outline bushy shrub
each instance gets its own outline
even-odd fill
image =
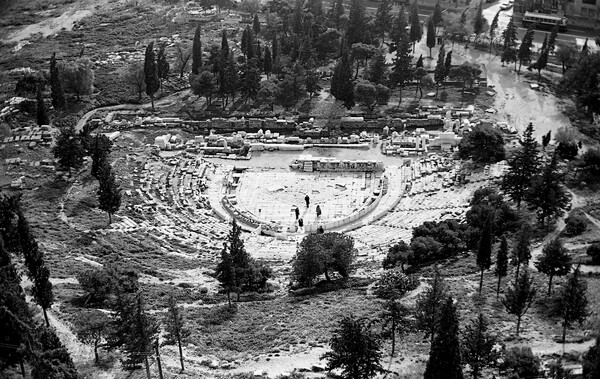
[[[586,220],[583,216],[577,215],[569,216],[566,220],[565,234],[568,236],[576,236],[582,234],[587,228],[587,224]]]
[[[374,294],[378,297],[388,299],[401,297],[408,292],[417,288],[419,284],[419,280],[414,276],[409,276],[396,269],[392,269],[390,270],[386,270],[376,282],[374,288]]]
[[[527,347],[514,347],[506,351],[504,362],[501,362],[500,369],[507,371],[515,375],[519,378],[527,378],[536,377],[540,372],[540,359],[533,354],[531,348]]]
[[[587,251],[587,255],[589,255],[592,259],[592,264],[596,265],[600,265],[600,243],[595,243],[588,247]]]

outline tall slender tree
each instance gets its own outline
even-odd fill
[[[167,316],[165,324],[166,333],[165,338],[170,343],[177,343],[179,351],[181,369],[181,373],[185,370],[182,346],[182,339],[189,335],[189,331],[185,328],[182,308],[177,305],[177,301],[173,293],[170,293],[168,298],[167,309]]]
[[[200,25],[197,25],[194,36],[192,48],[192,74],[198,75],[203,64],[202,59],[202,49],[201,34],[201,30]]]
[[[439,0],[434,7],[434,9],[431,17],[436,28],[442,24],[443,20],[443,18],[442,9]]]
[[[558,22],[557,24],[553,26],[552,30],[547,43],[547,49],[549,53],[554,53],[556,42],[557,37],[558,35],[559,27]]]
[[[383,336],[391,338],[390,366],[395,355],[396,341],[396,336],[401,336],[408,333],[412,325],[412,323],[409,318],[410,314],[410,310],[395,298],[391,298],[384,303],[383,307],[383,311],[380,316],[382,322]]]
[[[519,65],[516,73],[520,73],[520,70],[523,63],[529,63],[531,59],[531,55],[532,53],[531,49],[533,42],[535,32],[534,28],[534,24],[531,24],[527,30],[519,47],[517,55]]]
[[[561,318],[563,330],[562,332],[563,352],[564,354],[564,345],[566,341],[566,333],[568,328],[572,326],[574,322],[582,323],[588,315],[587,282],[580,278],[580,272],[578,266],[570,276],[566,284],[555,299],[553,307],[554,314]]]
[[[157,74],[159,79],[161,92],[162,95],[163,89],[163,81],[167,80],[169,75],[170,69],[170,65],[167,59],[165,50],[166,46],[166,43],[162,43],[160,47],[158,52],[157,59]]]
[[[97,179],[99,178],[100,172],[101,167],[108,162],[109,156],[112,146],[112,141],[107,137],[101,133],[97,133],[94,137],[89,147],[88,153],[92,159],[91,174],[93,176]]]
[[[515,275],[515,278],[518,279],[521,266],[523,264],[527,265],[531,257],[530,243],[531,235],[531,227],[527,224],[523,224],[521,228],[516,235],[516,243],[513,249],[511,263],[517,267]]]
[[[443,302],[441,313],[443,315],[440,320],[439,329],[431,346],[430,355],[426,367],[424,375],[424,379],[436,379],[440,378],[451,379],[463,379],[459,334],[459,324],[456,307],[451,296],[448,296]]]
[[[571,260],[568,254],[568,250],[563,245],[559,238],[555,238],[543,247],[542,254],[539,259],[535,264],[536,268],[541,272],[545,274],[549,277],[548,291],[548,295],[551,295],[552,285],[552,281],[555,276],[562,276],[567,275],[571,268]]]
[[[258,14],[256,14],[254,15],[253,24],[253,30],[255,35],[258,35],[261,31],[261,26]]]
[[[240,292],[236,288],[236,276],[233,260],[229,251],[227,244],[225,243],[221,253],[221,260],[217,266],[216,273],[216,278],[221,284],[224,290],[226,291],[229,305],[231,308],[231,299],[230,295],[232,291]]]
[[[481,271],[479,287],[479,294],[481,294],[483,282],[483,276],[485,270],[489,269],[491,262],[491,257],[493,240],[492,227],[492,221],[488,219],[482,230],[478,245],[477,256],[477,264]]]
[[[507,275],[508,263],[508,244],[505,236],[502,236],[499,248],[497,253],[496,264],[494,273],[498,277],[497,286],[497,300],[499,296],[501,282],[503,277]]]
[[[37,123],[39,126],[44,125],[48,125],[49,123],[49,119],[46,105],[44,100],[42,91],[40,86],[38,86],[36,99],[37,101],[36,105],[37,117]]]
[[[416,42],[420,41],[422,37],[423,33],[423,29],[419,17],[418,2],[414,1],[411,7],[410,20],[410,41],[413,43],[412,50],[414,54]]]
[[[482,12],[482,5],[483,1],[480,1],[480,2],[476,9],[476,13],[473,20],[473,29],[474,33],[478,36],[484,31],[485,19]]]
[[[356,43],[368,43],[367,36],[367,31],[364,5],[361,0],[351,0],[347,27],[345,36],[347,45],[351,46]]]
[[[263,70],[264,72],[267,76],[268,79],[270,75],[271,74],[273,65],[271,51],[268,46],[265,46],[265,51],[263,63]]]
[[[55,158],[57,158],[61,167],[69,169],[67,170],[70,178],[72,169],[79,169],[83,164],[83,158],[85,155],[85,150],[80,139],[76,134],[74,126],[71,126],[62,128],[54,146],[53,151]]]
[[[436,38],[435,27],[432,16],[431,18],[430,16],[427,26],[426,44],[429,49],[429,58],[432,59],[432,48],[435,47],[436,43]]]
[[[403,7],[401,6],[395,21],[391,36],[392,42],[390,48],[390,52],[395,51],[392,70],[390,77],[390,83],[395,87],[399,87],[399,106],[402,100],[402,90],[412,78],[412,73],[411,64],[413,57],[411,54],[410,38],[406,30],[407,24],[406,16]]]
[[[425,331],[430,338],[431,342],[433,343],[435,336],[438,331],[440,320],[443,315],[441,312],[442,305],[447,296],[447,288],[443,278],[437,269],[430,287],[429,287],[418,297],[416,305],[415,316],[417,323],[417,327],[421,330]]]
[[[331,83],[331,94],[338,100],[340,100],[347,109],[351,109],[355,105],[354,92],[354,84],[352,81],[352,66],[348,50],[348,49],[343,42],[342,55],[335,67]]]
[[[66,101],[65,99],[64,90],[61,83],[60,74],[56,60],[56,53],[53,53],[51,57],[50,64],[50,81],[51,89],[52,105],[56,110],[61,109],[65,106]]]
[[[444,45],[441,45],[439,51],[438,55],[438,59],[434,71],[434,81],[436,84],[436,97],[437,97],[439,90],[440,85],[443,83],[447,75],[445,67],[445,49]]]
[[[490,45],[489,52],[491,53],[494,40],[498,26],[498,21],[501,10],[498,10],[498,11],[495,15],[490,26],[489,32],[490,40]]]
[[[158,334],[158,325],[155,319],[146,311],[142,293],[138,293],[133,299],[132,304],[126,305],[126,317],[121,322],[127,323],[126,329],[126,333],[123,337],[124,342],[123,349],[127,356],[126,364],[138,364],[143,362],[145,366],[148,379],[150,378],[150,369],[148,357],[152,354],[155,340]]]
[[[104,161],[106,162],[100,167],[98,181],[99,181],[98,198],[99,208],[107,213],[109,217],[109,226],[112,222],[112,215],[117,212],[121,205],[121,190],[116,181],[115,175],[108,161]]]
[[[541,78],[541,70],[546,68],[548,61],[549,52],[548,43],[548,34],[546,34],[544,39],[538,60],[534,63],[534,65],[538,72],[538,82]]]
[[[531,280],[527,269],[526,268],[523,272],[507,290],[504,298],[502,302],[508,313],[517,317],[516,334],[519,335],[522,316],[526,314],[532,303],[536,293],[535,285],[532,278]]]
[[[156,59],[154,51],[154,42],[150,42],[150,43],[146,49],[145,56],[144,69],[144,73],[146,85],[146,94],[151,98],[152,110],[154,112],[154,97],[160,86],[157,66]]]
[[[385,34],[390,30],[392,26],[393,20],[392,10],[393,4],[392,0],[382,0],[378,5],[375,16],[375,28],[377,36],[381,39],[382,46],[385,42]]]
[[[516,50],[517,42],[517,28],[514,22],[514,18],[511,17],[505,29],[502,34],[503,40],[503,52],[501,58],[502,64],[507,63],[516,62],[517,58],[517,48]]]

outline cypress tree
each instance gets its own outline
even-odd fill
[[[441,25],[443,21],[443,18],[441,6],[439,2],[440,1],[438,1],[435,6],[433,11],[432,18],[433,22],[436,27]]]
[[[516,62],[516,58],[517,52],[516,48],[517,42],[517,29],[514,23],[514,19],[515,18],[511,17],[507,25],[506,29],[502,32],[503,42],[503,52],[501,57],[501,61],[504,66],[504,63]]]
[[[531,257],[530,243],[531,235],[531,227],[527,224],[523,224],[516,236],[516,244],[513,250],[511,263],[515,266],[518,266],[515,274],[515,278],[518,279],[521,265],[523,264],[527,265]]]
[[[354,94],[354,85],[352,81],[352,69],[348,49],[343,42],[342,52],[342,56],[335,67],[331,82],[331,94],[338,100],[342,101],[344,106],[348,109],[350,109],[355,105]]]
[[[221,254],[221,260],[217,266],[216,270],[215,275],[217,279],[221,284],[223,288],[227,293],[228,303],[231,308],[231,301],[230,294],[232,290],[235,290],[236,286],[236,279],[235,270],[232,257],[230,253],[226,243],[225,242]]]
[[[227,33],[225,29],[222,30],[221,49],[221,56],[222,60],[225,56],[227,59],[229,52],[229,48],[227,36]]]
[[[463,377],[461,362],[461,358],[459,336],[459,325],[457,313],[452,297],[448,296],[443,303],[441,310],[442,316],[439,323],[439,329],[431,346],[430,354],[424,375],[424,379],[436,379],[440,378],[449,379],[462,379]]]
[[[268,46],[266,46],[265,49],[263,64],[263,68],[264,72],[267,76],[267,78],[269,78],[272,70],[272,59],[271,52]]]
[[[37,96],[36,98],[37,102],[36,106],[37,114],[37,123],[39,126],[44,125],[48,125],[49,123],[49,119],[41,88],[38,85],[37,92]]]
[[[366,37],[365,10],[364,5],[361,0],[351,0],[348,22],[345,36],[347,45],[351,46],[356,43],[367,43]]]
[[[538,72],[538,82],[541,78],[541,70],[546,68],[548,60],[549,53],[548,44],[548,34],[546,34],[543,42],[539,58],[538,59],[536,63],[535,61],[535,66]]]
[[[112,222],[112,215],[120,208],[121,202],[121,190],[119,186],[116,182],[115,176],[108,161],[104,161],[106,162],[100,167],[98,181],[99,181],[98,198],[99,208],[109,214],[109,226]]]
[[[440,311],[444,300],[447,296],[447,288],[442,276],[440,275],[439,271],[436,270],[431,286],[426,289],[418,298],[416,304],[415,316],[417,323],[417,327],[421,330],[425,331],[430,338],[432,343],[438,330],[438,327],[442,313]]]
[[[256,14],[254,15],[253,24],[253,30],[255,35],[257,35],[260,33],[261,29],[260,20],[259,22],[258,14]]]
[[[109,156],[112,146],[112,142],[109,138],[102,134],[97,133],[93,139],[93,142],[91,143],[89,155],[92,157],[91,175],[98,179],[100,174],[100,170],[108,161]]]
[[[426,44],[429,49],[429,57],[431,60],[432,56],[432,51],[431,53],[432,48],[436,45],[435,27],[432,16],[431,18],[430,16],[427,26]]]
[[[527,311],[531,305],[535,296],[536,292],[535,286],[533,280],[529,278],[528,270],[526,268],[521,275],[515,279],[515,282],[507,289],[506,294],[502,302],[508,313],[516,316],[517,318],[516,334],[519,335],[521,320],[522,317]]]
[[[532,23],[527,30],[520,45],[518,50],[517,57],[519,62],[519,66],[517,72],[520,73],[520,70],[523,63],[528,63],[531,59],[531,48],[533,43],[534,37],[534,26]]]
[[[567,275],[571,267],[571,260],[568,254],[568,250],[563,245],[557,236],[555,239],[554,239],[544,246],[542,253],[539,259],[535,264],[535,267],[541,272],[545,274],[549,277],[548,292],[549,296],[551,293],[553,276],[562,276]]]
[[[132,298],[132,304],[126,304],[124,318],[120,321],[126,323],[126,332],[123,336],[123,350],[127,356],[124,364],[138,364],[144,362],[147,375],[150,379],[150,371],[148,357],[152,352],[154,346],[154,342],[158,334],[159,329],[156,320],[146,312],[142,292]]]
[[[382,50],[378,50],[373,59],[371,60],[371,64],[369,72],[369,81],[376,84],[384,84],[387,80],[387,69],[385,61],[385,56]]]
[[[492,240],[492,222],[488,219],[481,233],[480,239],[478,244],[477,259],[476,258],[477,264],[481,271],[479,287],[479,294],[481,294],[483,281],[483,275],[485,270],[489,269],[491,264]]]
[[[202,51],[201,34],[201,30],[200,25],[197,25],[193,41],[192,50],[192,74],[198,75],[201,67],[203,63],[202,60]]]
[[[534,129],[532,123],[529,123],[520,142],[521,148],[508,161],[508,169],[502,180],[502,188],[506,194],[508,194],[511,199],[517,203],[517,208],[520,208],[521,202],[524,198],[527,192],[531,187],[534,176],[538,173],[539,169],[538,144],[533,135]]]
[[[434,80],[436,84],[436,98],[439,91],[440,84],[442,84],[446,77],[446,71],[444,62],[445,56],[445,49],[443,44],[439,50],[438,56],[438,60],[435,67],[434,72]]]
[[[413,54],[415,50],[415,45],[417,41],[420,41],[422,37],[423,31],[419,18],[418,9],[418,5],[417,1],[414,1],[411,7],[410,22],[410,40],[413,44],[412,48]]]
[[[496,32],[496,30],[498,26],[498,21],[501,10],[498,10],[498,11],[495,15],[490,26],[489,32],[490,40],[490,47],[489,52],[491,53],[493,42]]]
[[[158,90],[160,86],[157,66],[156,59],[153,47],[155,42],[151,42],[146,49],[145,55],[144,70],[144,74],[146,86],[146,94],[151,98],[152,110],[154,112],[154,96]]]
[[[170,67],[169,63],[168,63],[165,51],[165,43],[162,43],[159,49],[157,60],[157,73],[160,80],[160,88],[162,94],[163,88],[163,80],[167,80],[169,75]]]
[[[473,29],[474,33],[478,36],[483,32],[484,22],[484,18],[482,12],[482,2],[481,0],[479,4],[477,7],[476,14],[473,21]]]
[[[279,52],[279,44],[276,33],[275,35],[274,33],[271,47],[272,45],[272,59],[274,63],[277,60]]]
[[[553,53],[555,49],[555,44],[559,29],[558,22],[557,24],[553,26],[547,45],[547,49],[549,53]]]
[[[169,343],[177,343],[179,351],[181,369],[181,373],[185,370],[181,340],[190,334],[184,327],[184,321],[181,307],[179,307],[173,293],[170,293],[168,298],[167,309],[167,317],[165,325],[165,329],[166,333],[165,338]]]
[[[66,102],[64,92],[60,78],[60,74],[56,60],[56,53],[53,53],[50,62],[50,76],[51,94],[53,107],[57,110],[64,107]]]
[[[569,278],[567,282],[555,299],[553,307],[554,313],[561,318],[563,330],[562,338],[563,344],[563,352],[566,339],[566,330],[576,322],[580,324],[588,317],[588,301],[586,295],[587,289],[587,285],[586,281],[580,278],[580,272],[578,266]]]
[[[385,33],[389,31],[392,25],[393,19],[392,10],[393,4],[391,0],[382,0],[378,5],[375,16],[375,27],[377,35],[381,38],[382,46],[385,42]]]
[[[497,298],[498,300],[502,277],[507,276],[508,262],[508,244],[505,236],[502,236],[499,249],[498,249],[495,269],[494,274],[498,277],[497,288]]]
[[[232,222],[232,228],[227,238],[229,253],[233,267],[235,286],[240,290],[251,274],[252,259],[245,249],[243,240],[241,238],[241,225],[240,227],[234,219]],[[238,293],[238,301],[239,299],[239,291]]]
[[[393,63],[392,71],[390,77],[390,81],[393,86],[397,86],[400,91],[399,102],[399,106],[402,100],[402,90],[406,84],[410,81],[412,74],[411,66],[413,57],[411,54],[410,40],[406,29],[407,23],[404,8],[401,6],[394,24],[391,35],[392,43],[390,47],[390,52],[395,51],[396,53]]]

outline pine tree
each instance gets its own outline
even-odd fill
[[[541,70],[546,68],[548,60],[549,53],[548,44],[548,35],[546,34],[543,42],[541,50],[540,55],[534,65],[538,72],[538,82],[541,78]]]
[[[197,25],[193,41],[192,50],[192,74],[198,75],[202,66],[202,51],[201,34],[201,30],[200,25]]]
[[[501,10],[498,10],[498,11],[495,15],[490,26],[489,32],[490,40],[490,47],[489,52],[491,53],[492,48],[495,35],[497,27],[498,27],[498,21]]]
[[[121,190],[119,186],[116,182],[116,178],[108,161],[104,161],[106,162],[100,167],[98,180],[99,182],[98,197],[99,209],[100,209],[108,213],[109,217],[109,226],[112,222],[112,215],[117,212],[121,204]]]
[[[410,41],[413,43],[412,50],[414,54],[416,42],[420,41],[422,37],[423,31],[419,18],[418,9],[418,4],[416,0],[411,6],[410,23]]]
[[[439,50],[438,56],[438,60],[434,70],[434,80],[436,84],[436,99],[438,94],[440,85],[444,82],[447,74],[444,62],[445,56],[445,49],[443,44]]]
[[[126,332],[122,337],[124,342],[122,349],[127,356],[125,363],[126,365],[144,363],[146,369],[147,377],[150,378],[148,356],[152,354],[155,339],[157,338],[159,329],[156,320],[146,312],[142,292],[133,297],[132,304],[125,304],[126,311],[124,317],[121,321],[127,324],[125,328]]]
[[[390,356],[390,366],[394,357],[396,344],[396,335],[403,335],[408,333],[413,323],[409,319],[410,311],[406,306],[399,302],[395,298],[391,298],[384,303],[383,307],[384,309],[379,318],[382,322],[382,335],[386,338],[390,337],[392,341]]]
[[[75,331],[79,339],[84,343],[93,345],[94,349],[95,365],[98,365],[99,361],[99,356],[98,351],[101,341],[108,336],[110,321],[111,321],[107,315],[101,311],[95,310],[81,315],[84,317],[79,317],[77,327]]]
[[[506,194],[508,194],[511,199],[517,203],[517,208],[520,208],[521,202],[524,198],[527,192],[531,187],[533,179],[539,170],[538,144],[533,135],[533,124],[529,123],[520,142],[521,148],[508,161],[508,170],[504,176],[502,182],[502,188]]]
[[[449,379],[463,379],[459,337],[459,324],[456,307],[453,303],[452,297],[448,296],[443,302],[441,310],[442,316],[439,323],[439,329],[431,346],[430,355],[426,367],[424,375],[424,379],[436,379],[440,378]]]
[[[170,65],[168,61],[166,56],[165,49],[166,43],[164,43],[160,46],[157,58],[157,74],[160,81],[161,94],[163,90],[163,81],[168,79],[170,69]]]
[[[233,264],[235,283],[236,287],[241,288],[244,283],[248,278],[252,264],[252,260],[250,256],[245,250],[244,243],[241,238],[241,225],[240,227],[234,219],[232,222],[232,228],[227,238],[229,252]]]
[[[580,272],[578,266],[570,277],[554,301],[553,308],[554,314],[559,316],[562,321],[563,332],[562,336],[563,346],[563,352],[566,339],[566,332],[568,328],[572,326],[574,322],[582,323],[588,315],[588,302],[586,294],[587,292],[587,282],[580,278]]]
[[[447,296],[447,289],[443,278],[437,269],[431,285],[418,297],[416,304],[415,316],[418,328],[426,332],[426,336],[429,336],[432,343],[438,330],[438,326],[442,315],[440,310],[443,302]]]
[[[97,133],[93,139],[88,154],[92,158],[91,175],[97,179],[99,178],[100,168],[106,163],[107,163],[112,146],[113,145],[111,140],[103,134]]]
[[[531,258],[530,244],[531,234],[531,227],[527,224],[523,224],[520,230],[516,235],[516,244],[514,248],[512,253],[512,257],[511,261],[512,265],[517,266],[517,269],[515,274],[515,278],[518,279],[521,265],[525,264],[525,267]]]
[[[536,292],[535,286],[533,280],[529,278],[529,274],[527,268],[524,271],[507,290],[504,298],[502,302],[508,313],[516,316],[517,318],[516,334],[519,335],[521,320],[522,317],[527,311],[531,305],[535,296]]]
[[[393,21],[392,9],[393,5],[392,0],[382,0],[378,5],[375,16],[375,25],[376,33],[381,39],[382,46],[385,42],[385,35],[390,29],[392,25]]]
[[[383,368],[380,364],[381,356],[381,344],[375,333],[370,330],[364,319],[357,319],[350,315],[343,318],[338,327],[333,333],[330,343],[331,351],[324,354],[320,359],[327,359],[327,370],[341,369],[343,378],[354,379],[365,379],[374,377],[378,373],[383,372]]]
[[[240,90],[246,101],[250,98],[254,99],[256,96],[260,87],[260,72],[256,64],[257,64],[256,59],[247,59],[242,67],[240,81]],[[248,55],[250,55],[249,51],[253,50],[250,47],[248,50]]]
[[[392,86],[400,88],[399,101],[399,106],[402,100],[402,90],[411,79],[412,77],[412,68],[411,68],[413,56],[411,54],[410,38],[406,30],[407,23],[404,8],[401,6],[394,25],[391,35],[392,43],[390,47],[390,52],[395,51],[396,53],[393,63],[392,71],[390,77],[390,82]]]
[[[58,159],[60,166],[68,169],[69,178],[71,175],[71,169],[79,169],[83,164],[83,158],[85,154],[85,150],[83,147],[79,138],[76,134],[75,130],[73,126],[69,126],[61,129],[59,136],[57,138],[56,143],[53,149],[54,156]]]
[[[38,85],[37,92],[37,102],[36,106],[37,114],[37,123],[39,126],[44,125],[48,125],[49,123],[49,119],[46,106],[44,100],[42,91],[40,87]]]
[[[65,105],[66,102],[64,92],[60,78],[60,74],[56,60],[56,53],[53,53],[50,62],[50,80],[51,90],[52,104],[55,110],[62,109]]]
[[[331,82],[331,94],[338,100],[342,101],[344,106],[348,109],[350,109],[355,105],[354,94],[354,85],[352,81],[352,67],[348,49],[345,47],[342,48],[342,56],[335,67]]]
[[[542,254],[537,262],[535,263],[535,267],[541,272],[545,274],[549,277],[548,292],[549,296],[551,293],[553,276],[562,276],[567,275],[571,267],[571,260],[568,254],[568,250],[563,245],[561,241],[557,237],[545,245],[542,251]]]
[[[32,366],[31,375],[32,379],[77,379],[78,375],[77,371],[68,351],[53,330],[46,327],[38,327],[35,332],[37,338],[36,342],[38,348],[33,355],[31,365]]]
[[[496,343],[496,339],[489,331],[488,321],[481,312],[478,317],[471,322],[465,329],[463,333],[462,344],[461,350],[464,363],[469,364],[474,379],[477,379],[482,369],[494,363],[493,347]]]
[[[476,13],[473,22],[473,29],[474,33],[478,36],[484,31],[483,28],[484,28],[485,20],[482,13],[482,2],[481,0],[479,4],[477,7]]]
[[[369,81],[376,84],[383,84],[387,82],[387,69],[384,52],[382,50],[378,50],[371,62],[368,78]]]
[[[427,26],[426,44],[429,49],[429,58],[432,59],[432,53],[431,51],[433,47],[435,47],[436,43],[435,26],[432,18],[430,16]]]
[[[485,224],[483,229],[479,240],[477,254],[477,264],[481,271],[479,287],[479,294],[481,294],[483,282],[483,275],[485,270],[489,269],[491,263],[492,243],[493,245],[492,237],[493,239],[492,230],[492,222],[488,219]]]
[[[152,111],[154,111],[154,96],[158,90],[160,85],[159,81],[157,65],[154,50],[154,44],[155,43],[151,42],[146,49],[145,55],[144,70],[144,74],[146,86],[146,93],[151,99],[152,107]]]
[[[533,180],[531,187],[526,196],[529,209],[536,211],[538,220],[542,226],[553,217],[560,217],[568,207],[569,199],[563,186],[564,176],[558,169],[558,158],[556,152],[542,170],[541,174]]]
[[[508,262],[508,244],[505,236],[502,236],[499,249],[498,249],[495,269],[494,274],[498,277],[497,288],[497,298],[498,300],[502,277],[507,276]]]
[[[527,30],[520,45],[518,50],[517,57],[519,62],[519,66],[517,72],[520,73],[520,70],[523,63],[528,63],[531,59],[531,55],[532,53],[531,48],[533,44],[534,36],[535,33],[534,28],[534,24],[531,24]]]
[[[261,29],[260,20],[259,22],[258,14],[256,14],[254,15],[253,24],[253,30],[255,35],[257,35],[260,33]]]
[[[215,275],[217,279],[221,284],[224,290],[226,291],[229,305],[231,308],[231,302],[230,293],[234,290],[239,293],[239,289],[236,289],[236,274],[234,265],[233,260],[228,248],[227,244],[225,243],[221,253],[221,260],[217,266],[216,270]]]
[[[355,43],[367,43],[370,42],[366,40],[366,34],[365,9],[364,5],[361,0],[351,0],[349,14],[348,22],[345,35],[347,46],[351,46]]]
[[[165,325],[165,331],[166,333],[165,338],[168,343],[177,343],[179,351],[181,370],[182,373],[185,369],[182,347],[182,339],[189,335],[189,331],[185,329],[184,325],[183,312],[182,308],[177,305],[177,301],[175,298],[173,293],[170,293],[168,298],[167,309],[167,315]]]

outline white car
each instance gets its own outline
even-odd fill
[[[513,3],[509,2],[508,2],[506,3],[505,3],[500,6],[500,10],[508,10],[512,8],[513,7]]]

